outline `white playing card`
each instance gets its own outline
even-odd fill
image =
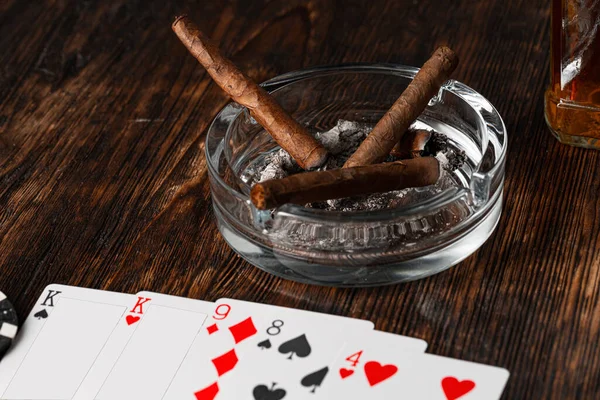
[[[109,292],[61,285],[50,285],[44,291],[23,325],[13,346],[0,364],[0,398],[15,400],[27,399],[32,400],[71,399],[82,382],[131,302],[133,295]]]
[[[376,340],[363,340],[348,342],[332,367],[332,378],[316,399],[346,398],[351,399],[368,399],[372,400],[396,398],[403,398],[419,400],[499,400],[509,375],[508,371],[501,368],[433,355],[408,352],[401,346],[396,345],[393,339],[380,337]]]
[[[252,392],[256,384],[251,377],[242,376],[241,370],[251,373],[261,372],[260,379],[272,373],[284,376],[280,366],[268,364],[265,359],[271,352],[274,360],[284,365],[289,370],[293,367],[294,371],[312,372],[311,368],[323,368],[331,362],[343,344],[344,337],[352,334],[361,335],[372,330],[373,324],[369,321],[359,320],[229,299],[221,299],[215,303],[215,309],[205,327],[194,343],[163,400],[172,400],[188,398],[200,400],[252,398]],[[300,386],[301,375],[289,379],[276,381],[286,385],[292,384],[308,393],[311,389]],[[273,381],[264,381],[270,385]]]
[[[338,327],[336,322],[315,324],[314,331],[319,333],[315,344],[313,335],[313,351],[321,353],[319,358],[310,360],[308,356],[304,362],[291,363],[275,351],[257,357],[253,357],[250,363],[244,363],[236,373],[233,388],[225,387],[223,399],[232,400],[238,398],[251,398],[252,394],[256,398],[270,398],[271,392],[286,390],[285,400],[315,398],[328,386],[335,377],[332,368],[334,361],[340,353],[346,340],[375,341],[389,344],[393,342],[396,351],[401,349],[406,352],[423,353],[426,349],[427,343],[423,340],[376,331],[351,332],[346,329]]]
[[[212,312],[214,305],[209,302],[148,292],[141,292],[136,295],[135,307],[131,308],[132,313],[126,314],[138,318],[131,326],[123,320],[106,346],[107,352],[95,370],[96,374],[85,381],[81,393],[81,399],[118,400],[157,400],[162,399],[186,354],[205,321],[208,313]],[[143,314],[133,312],[143,301]]]

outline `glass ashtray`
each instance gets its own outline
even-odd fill
[[[228,104],[216,117],[208,131],[205,146],[213,205],[219,230],[226,241],[239,255],[262,270],[284,278],[307,283],[348,287],[382,285],[419,279],[447,269],[465,259],[483,244],[495,229],[501,214],[507,139],[504,123],[495,108],[481,95],[462,83],[450,79],[417,120],[419,127],[433,129],[448,136],[451,147],[464,152],[467,161],[450,175],[453,183],[441,190],[420,196],[417,188],[412,201],[400,202],[396,207],[373,211],[339,212],[308,208],[301,205],[287,204],[270,211],[258,211],[248,199],[250,187],[239,177],[247,166],[279,148],[267,132],[251,118],[247,110],[235,103]],[[276,77],[262,84],[292,116],[312,132],[328,131],[341,119],[375,125],[414,77],[419,68],[385,64],[359,64],[315,68],[293,72]]]

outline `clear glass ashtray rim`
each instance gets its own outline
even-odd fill
[[[465,188],[444,191],[433,197],[417,204],[405,206],[397,209],[385,209],[373,211],[338,212],[307,208],[301,205],[287,204],[280,207],[275,212],[281,216],[287,215],[302,219],[308,222],[328,220],[348,221],[349,216],[354,222],[363,221],[382,221],[397,217],[408,217],[418,215],[424,212],[430,212],[434,209],[441,209],[465,196],[472,196],[472,191]],[[473,89],[459,81],[449,80],[443,86],[441,90],[448,90],[466,102],[478,115],[484,131],[482,135],[484,139],[482,154],[485,154],[491,135],[501,136],[503,140],[501,144],[500,153],[496,156],[494,164],[486,171],[481,171],[482,160],[475,170],[474,175],[479,175],[480,179],[493,179],[500,174],[501,183],[494,193],[489,193],[479,212],[485,212],[486,206],[490,206],[499,191],[503,188],[504,168],[508,145],[506,128],[500,115],[493,105],[484,97]],[[321,77],[332,74],[355,72],[388,74],[412,79],[420,68],[397,64],[383,63],[350,63],[345,64],[315,67],[284,73],[262,83],[262,87],[269,92],[274,92],[288,85],[306,79]],[[211,146],[205,145],[205,153],[210,177],[231,195],[246,203],[253,208],[248,195],[234,188],[222,179],[218,170],[218,159],[215,166],[214,154],[210,152]],[[236,119],[246,109],[234,103],[229,103],[215,117],[208,129],[206,141],[210,140],[220,128],[217,127],[217,122],[227,121],[230,127],[230,122]],[[492,116],[495,123],[489,122],[481,113],[480,109],[486,109]]]

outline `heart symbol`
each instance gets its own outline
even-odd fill
[[[340,368],[339,373],[342,379],[344,379],[350,376],[354,373],[354,370],[352,370],[344,368]]]
[[[466,394],[475,388],[475,383],[470,380],[466,380],[460,381],[454,377],[444,377],[441,382],[443,390],[445,395],[448,400],[455,400]]]
[[[126,317],[126,321],[128,325],[131,325],[139,321],[141,317],[137,316],[127,315]]]
[[[371,387],[389,378],[395,374],[399,370],[395,365],[382,365],[378,362],[374,361],[370,361],[365,364],[364,369],[366,376]]]

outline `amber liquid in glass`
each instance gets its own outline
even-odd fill
[[[551,84],[545,94],[545,112],[546,120],[552,132],[561,142],[573,145],[600,149],[600,0],[552,0]]]

